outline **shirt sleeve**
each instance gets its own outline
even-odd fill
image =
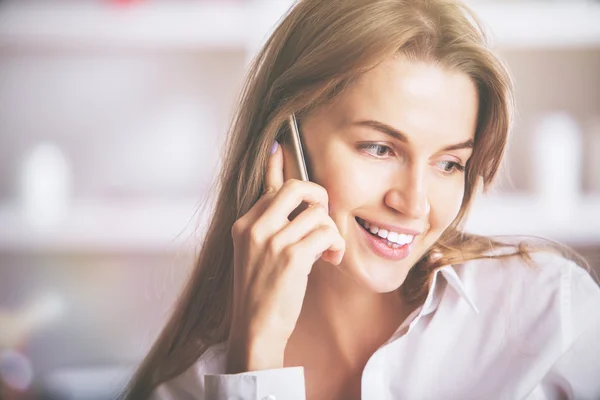
[[[164,383],[153,391],[150,400],[305,400],[305,383],[303,366],[247,372],[237,374],[202,374],[190,373],[182,375],[178,379]]]
[[[566,268],[562,276],[561,292],[562,320],[563,352],[546,376],[542,384],[543,391],[547,399],[600,399],[600,288],[587,271],[571,262],[570,268]]]
[[[208,375],[204,375],[204,383],[207,399],[224,400],[236,399],[243,400],[306,400],[305,389],[304,371],[303,367],[290,367],[288,368],[254,371],[237,374],[230,374]]]

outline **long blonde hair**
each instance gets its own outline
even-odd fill
[[[401,55],[410,59],[436,63],[442,67],[463,72],[472,79],[478,91],[479,109],[473,154],[466,167],[464,200],[457,218],[421,259],[414,265],[399,292],[410,302],[421,301],[426,294],[432,272],[441,266],[484,257],[528,256],[529,250],[524,243],[509,244],[488,238],[465,233],[460,229],[478,187],[488,188],[496,175],[505,150],[512,122],[514,106],[512,81],[506,67],[489,48],[484,30],[477,17],[462,3],[452,0],[301,0],[291,8],[253,61],[240,95],[239,104],[229,132],[213,215],[192,273],[168,322],[134,376],[124,395],[127,399],[146,399],[156,386],[184,372],[211,346],[226,340],[230,329],[233,276],[233,248],[231,229],[233,223],[250,209],[262,193],[269,150],[274,140],[283,141],[286,135],[286,117],[294,111],[300,122],[312,110],[339,95],[364,73],[388,58]],[[501,248],[510,250],[502,255],[490,255],[490,251]]]

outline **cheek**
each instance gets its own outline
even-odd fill
[[[446,185],[437,187],[430,190],[429,198],[431,209],[430,219],[431,229],[438,231],[443,231],[449,226],[459,213],[464,194],[464,186],[460,184],[455,185]]]
[[[347,227],[347,223],[352,220],[347,215],[353,210],[360,207],[364,203],[369,201],[369,193],[378,193],[373,187],[374,181],[369,171],[364,168],[359,168],[359,163],[351,162],[350,157],[344,156],[338,152],[335,157],[328,157],[322,160],[319,164],[314,166],[313,180],[322,186],[327,190],[329,197],[330,215],[342,232],[346,231]]]

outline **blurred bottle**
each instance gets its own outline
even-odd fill
[[[585,158],[586,180],[586,189],[593,194],[600,195],[600,114],[591,119],[586,125]]]
[[[23,158],[20,180],[20,199],[24,216],[30,225],[37,229],[43,229],[55,227],[65,219],[69,207],[71,191],[71,168],[61,148],[52,142],[43,142],[38,144]]]
[[[581,179],[582,141],[580,128],[575,120],[568,114],[564,112],[554,112],[543,115],[534,131],[532,151],[534,186],[537,195],[547,217],[556,223],[567,223],[574,217],[581,193]]]

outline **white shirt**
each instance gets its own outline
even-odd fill
[[[483,259],[441,268],[437,271],[425,302],[402,323],[394,335],[373,354],[364,368],[361,381],[362,399],[384,400],[389,399],[528,399],[600,399],[600,289],[587,271],[568,260],[549,253],[537,253],[532,257],[542,268],[535,271],[516,256],[505,260]],[[177,400],[197,399],[290,400],[305,400],[304,367],[294,367],[226,375],[225,370],[225,342],[212,347],[192,366],[178,377],[161,385],[154,391],[152,399]]]

